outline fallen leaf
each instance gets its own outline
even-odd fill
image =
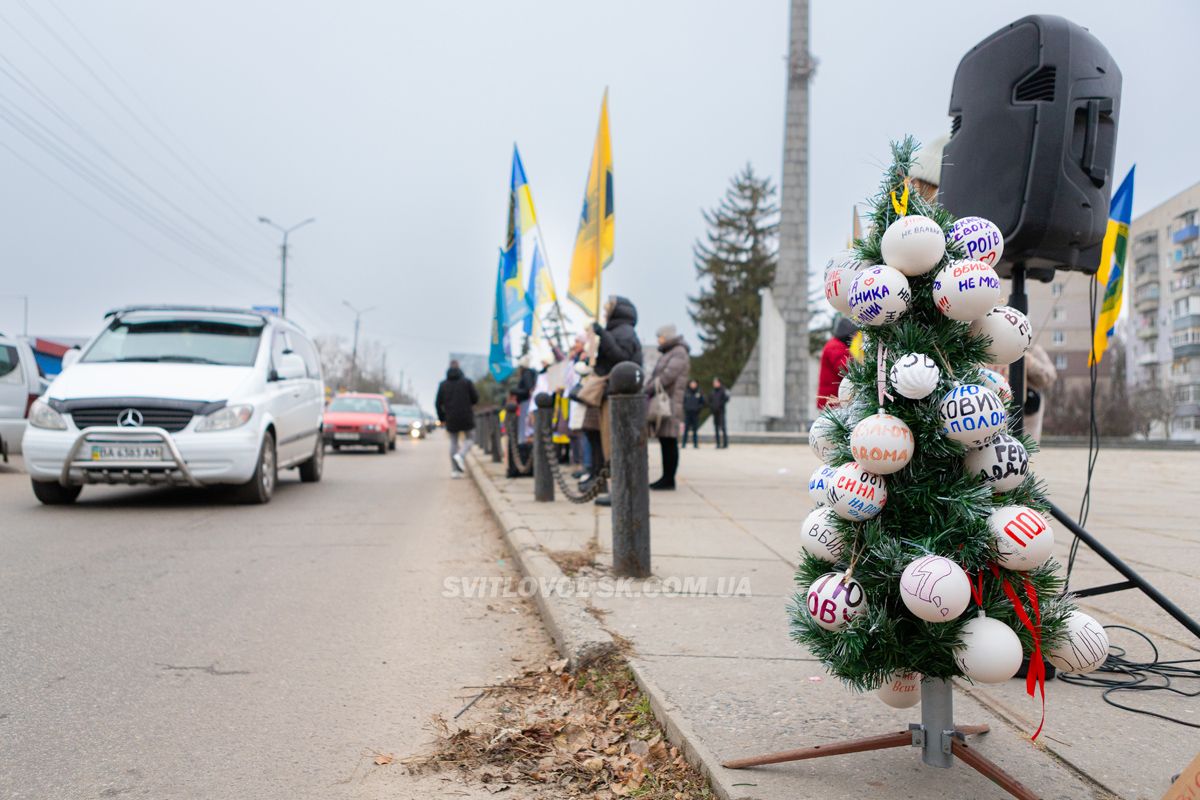
[[[593,773],[598,773],[604,768],[604,760],[599,757],[592,757],[583,761],[581,765],[586,771]]]
[[[387,765],[393,762],[394,758],[392,754],[377,754],[374,760],[374,764],[382,766]]]
[[[562,672],[567,665],[568,661],[566,658],[547,663],[547,670],[557,674]]]

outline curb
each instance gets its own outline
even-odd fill
[[[556,596],[553,592],[534,592],[534,598],[540,615],[561,655],[567,658],[570,671],[576,671],[615,650],[616,644],[613,638],[576,598]],[[516,512],[509,507],[472,451],[467,457],[468,471],[500,527],[505,540],[523,577],[553,585],[566,577],[556,563],[546,555],[530,529]]]
[[[537,591],[535,598],[539,613],[561,655],[567,658],[570,671],[574,671],[617,649],[614,639],[577,599]],[[690,724],[676,714],[676,708],[657,685],[649,679],[636,656],[631,653],[626,660],[637,684],[648,700],[656,718],[665,731],[668,740],[677,746],[687,760],[707,777],[714,793],[721,800],[742,800],[748,797],[743,791],[737,791],[721,773],[720,759],[702,743]],[[536,580],[556,581],[566,577],[558,565],[544,553],[529,527],[504,499],[472,450],[467,459],[468,471],[500,527],[504,538],[513,555],[522,576]]]

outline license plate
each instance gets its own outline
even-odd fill
[[[91,445],[91,460],[95,462],[114,461],[163,461],[163,445]]]
[[[360,437],[360,433],[348,432],[334,432],[334,440],[352,440],[357,441]]]

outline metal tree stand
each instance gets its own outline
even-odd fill
[[[1038,796],[966,743],[966,736],[987,733],[988,725],[955,726],[953,722],[953,701],[951,684],[947,679],[927,679],[922,680],[921,723],[910,724],[908,730],[728,761],[721,765],[726,768],[736,769],[907,746],[920,747],[925,765],[948,769],[956,757],[1013,796],[1022,800],[1038,800]]]

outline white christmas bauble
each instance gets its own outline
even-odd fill
[[[976,683],[1000,683],[1011,679],[1021,667],[1023,651],[1019,637],[1009,626],[998,620],[983,615],[970,619],[965,625],[962,632],[962,645],[954,651],[955,660],[961,672]]]
[[[899,394],[910,399],[923,399],[935,390],[940,379],[940,371],[932,359],[923,354],[909,353],[898,358],[891,368],[889,374],[890,382]]]
[[[911,429],[898,417],[881,411],[864,418],[853,429],[850,440],[851,451],[857,463],[865,469],[878,475],[892,474],[904,468],[912,459],[915,444]]]
[[[943,268],[935,278],[933,286],[933,298],[938,309],[946,316],[957,321],[970,322],[983,316],[993,308],[1002,296],[1000,280],[992,267],[980,261],[957,261]]]
[[[990,221],[982,217],[972,216],[958,219],[951,227],[947,237],[950,242],[961,244],[965,251],[967,259],[980,261],[994,267],[998,262],[1003,252],[1003,237],[998,227]]]
[[[1060,671],[1065,673],[1082,674],[1092,672],[1101,666],[1107,658],[1109,650],[1109,641],[1108,636],[1102,625],[1089,615],[1075,610],[1070,613],[1066,621],[1067,635],[1064,641],[1056,647],[1046,652],[1047,659]]]
[[[990,485],[994,493],[1001,493],[1011,491],[1020,485],[1028,474],[1029,458],[1027,451],[1020,441],[1007,434],[999,434],[990,443],[981,449],[969,451],[965,459],[965,465],[968,472],[979,476]]]
[[[1050,557],[1054,543],[1053,532],[1044,517],[1032,509],[1022,506],[1004,506],[994,510],[989,516],[988,523],[996,542],[1000,564],[1009,569],[1023,571],[1033,569],[1042,564]]]
[[[1006,378],[999,372],[986,368],[981,368],[981,379],[980,384],[996,393],[1001,400],[1006,402],[1012,399],[1012,389]]]
[[[817,505],[824,505],[826,502],[826,494],[829,486],[831,485],[835,470],[826,464],[821,464],[813,473],[810,479],[808,486],[809,495]]]
[[[855,388],[848,375],[847,376],[840,381],[838,389],[838,400],[840,404],[848,404],[853,400],[855,392]]]
[[[899,219],[889,225],[881,239],[881,252],[885,263],[910,277],[926,274],[940,262],[945,253],[946,237],[940,226],[929,218],[919,215],[909,215]]]
[[[920,702],[922,677],[919,673],[909,672],[907,673],[894,673],[885,680],[878,690],[878,695],[885,704],[898,709],[910,708]]]
[[[893,323],[907,311],[911,298],[911,292],[907,278],[897,270],[889,266],[881,265],[871,267],[856,274],[850,286],[848,297],[851,318],[864,326],[880,326]]]
[[[827,502],[836,514],[844,519],[854,521],[863,521],[873,518],[879,514],[886,503],[887,495],[886,482],[884,478],[868,471],[855,462],[850,462],[837,468],[832,483],[827,492]]]
[[[1001,305],[993,308],[984,315],[973,321],[970,327],[971,333],[983,336],[991,340],[987,354],[989,361],[996,364],[1010,364],[1021,358],[1032,344],[1032,328],[1025,314],[1009,306]]]
[[[843,627],[859,614],[864,612],[867,606],[863,590],[860,584],[855,580],[844,581],[846,574],[839,572],[830,572],[816,579],[810,587],[807,594],[808,610],[817,625],[827,630],[837,630]]]
[[[949,438],[964,444],[969,448],[981,448],[1006,429],[1007,413],[999,397],[991,390],[975,384],[962,384],[949,391],[940,402],[940,413],[943,426],[942,433]]]
[[[838,561],[844,549],[844,543],[835,526],[838,518],[828,507],[822,506],[811,511],[801,525],[801,548],[807,553],[815,557],[832,563]]]
[[[923,621],[939,623],[951,621],[959,617],[966,609],[971,599],[971,586],[969,578],[961,567],[950,559],[935,555],[927,555],[910,562],[903,571],[900,580],[901,597],[908,610]]]
[[[855,257],[853,251],[843,250],[834,254],[825,265],[824,273],[826,298],[837,311],[844,315],[849,315],[850,311],[847,299],[849,286],[858,270],[868,266]]]
[[[809,444],[813,451],[821,461],[828,463],[835,453],[837,444],[832,437],[836,432],[836,427],[834,422],[826,416],[820,416],[811,424],[809,432]]]

